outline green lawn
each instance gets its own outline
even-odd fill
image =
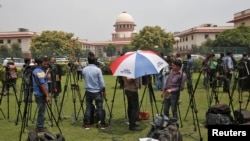
[[[136,141],[140,138],[146,137],[151,127],[152,117],[162,110],[162,100],[160,97],[160,91],[154,91],[155,101],[151,102],[149,98],[149,94],[148,89],[142,88],[139,93],[140,99],[142,106],[141,110],[150,112],[151,116],[151,120],[144,120],[139,122],[139,123],[143,129],[142,131],[129,131],[128,129],[127,120],[125,112],[125,107],[123,91],[117,86],[115,90],[116,82],[116,78],[111,75],[104,75],[107,93],[107,102],[103,104],[106,110],[107,117],[107,123],[110,118],[107,106],[106,104],[108,104],[111,109],[113,104],[111,124],[106,130],[101,130],[92,125],[90,130],[86,130],[82,128],[82,123],[83,113],[80,109],[80,113],[78,116],[78,112],[80,108],[80,98],[79,98],[76,90],[71,90],[70,84],[75,83],[72,81],[68,81],[68,85],[65,81],[66,76],[63,77],[62,86],[68,88],[68,90],[61,93],[59,97],[59,108],[63,95],[64,97],[62,111],[63,118],[59,123],[59,127],[61,130],[67,141],[113,141],[111,140],[120,141]],[[189,104],[190,102],[190,97],[187,91],[187,88],[181,92],[181,103],[179,107],[180,108],[181,118],[180,123],[182,123],[180,130],[183,135],[183,141],[191,141],[195,138],[199,140],[203,137],[203,141],[207,141],[207,130],[204,126],[205,118],[205,113],[208,108],[208,93],[210,93],[203,88],[203,77],[197,82],[198,73],[194,74],[193,85],[195,87],[197,83],[197,88],[195,89],[194,98],[197,112],[193,113]],[[0,106],[5,115],[5,119],[2,113],[0,113],[0,133],[1,131],[0,141],[19,141],[20,132],[22,127],[21,116],[19,116],[19,120],[16,125],[18,110],[18,105],[12,90],[9,98],[11,99],[7,103],[7,96],[2,97],[2,101]],[[27,126],[23,127],[25,132],[21,134],[23,141],[27,140],[27,135],[29,131],[35,128],[35,124],[33,122],[36,106],[34,102],[33,102],[30,116],[27,116],[28,122]],[[223,93],[220,87],[218,95],[220,103],[229,103],[229,98],[227,93]],[[60,133],[55,123],[52,127],[49,124],[48,115],[46,115],[46,127],[53,133]],[[238,109],[239,105],[238,100],[238,92],[235,91],[233,103],[234,109]],[[55,104],[55,100],[52,103],[52,111],[57,119],[58,114]],[[84,95],[83,83],[82,80],[79,84],[81,97],[85,96]],[[17,83],[18,87],[17,97],[19,100],[21,79],[19,79]],[[245,105],[249,94],[245,92],[243,95],[244,107]],[[24,103],[21,103],[21,111],[23,114]],[[194,121],[200,123],[194,125]],[[9,111],[7,106],[9,102]],[[85,101],[84,104],[84,111],[85,109]],[[74,117],[78,118],[76,121]],[[154,112],[152,113],[152,107]],[[9,119],[8,116],[8,111],[9,113]],[[144,96],[142,101],[143,94]]]

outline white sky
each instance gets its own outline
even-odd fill
[[[181,31],[206,23],[210,23],[222,26],[233,25],[226,22],[233,20],[235,12],[236,13],[250,8],[250,0],[0,0],[1,7],[0,8],[0,32],[11,31],[16,31],[20,28],[26,28],[32,31],[40,33],[44,30],[55,30],[73,33],[75,37],[82,39],[87,39],[91,41],[98,41],[111,40],[111,34],[114,30],[113,26],[118,15],[124,11],[130,14],[134,18],[136,26],[135,28],[137,32],[145,26],[155,26],[157,25],[169,32]]]

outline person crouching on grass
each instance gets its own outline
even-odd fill
[[[172,68],[170,72],[164,89],[161,95],[162,98],[164,98],[164,115],[168,117],[169,117],[169,111],[171,106],[172,114],[173,118],[179,119],[178,118],[178,114],[177,110],[178,102],[180,95],[180,90],[181,92],[184,88],[184,87],[186,80],[186,74],[181,70],[182,66],[182,62],[179,60],[174,60],[172,63]]]

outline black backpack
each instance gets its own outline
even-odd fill
[[[228,125],[233,124],[233,117],[231,115],[231,111],[229,106],[225,104],[218,104],[211,106],[206,113],[206,120],[205,127],[207,127],[209,125]]]
[[[101,117],[97,114],[97,110],[95,105],[93,104],[91,104],[91,113],[90,120],[90,124],[95,124],[99,122],[100,121],[104,121],[106,116],[106,113],[104,109],[101,109]],[[85,122],[85,117],[84,119],[84,124]]]
[[[216,68],[219,73],[223,75],[226,75],[227,74],[229,70],[227,65],[222,59],[218,59],[217,62],[217,67]]]
[[[178,125],[174,123],[169,125],[161,131],[159,135],[159,141],[182,141],[182,136],[178,128]]]
[[[182,141],[182,136],[179,130],[178,124],[177,123],[177,119],[171,118],[169,118],[163,115],[158,115],[155,120],[152,124],[152,128],[151,129],[147,136],[148,137],[155,139],[158,139],[160,141]]]

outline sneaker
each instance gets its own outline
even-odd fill
[[[107,128],[108,126],[108,124],[104,123],[105,124],[101,124],[101,128],[99,129],[103,129],[102,130]]]
[[[47,128],[45,127],[41,128],[37,128],[36,131],[37,132],[46,132],[47,130]]]
[[[84,130],[89,130],[90,129],[90,125],[86,124],[85,124],[82,126],[86,129]]]

